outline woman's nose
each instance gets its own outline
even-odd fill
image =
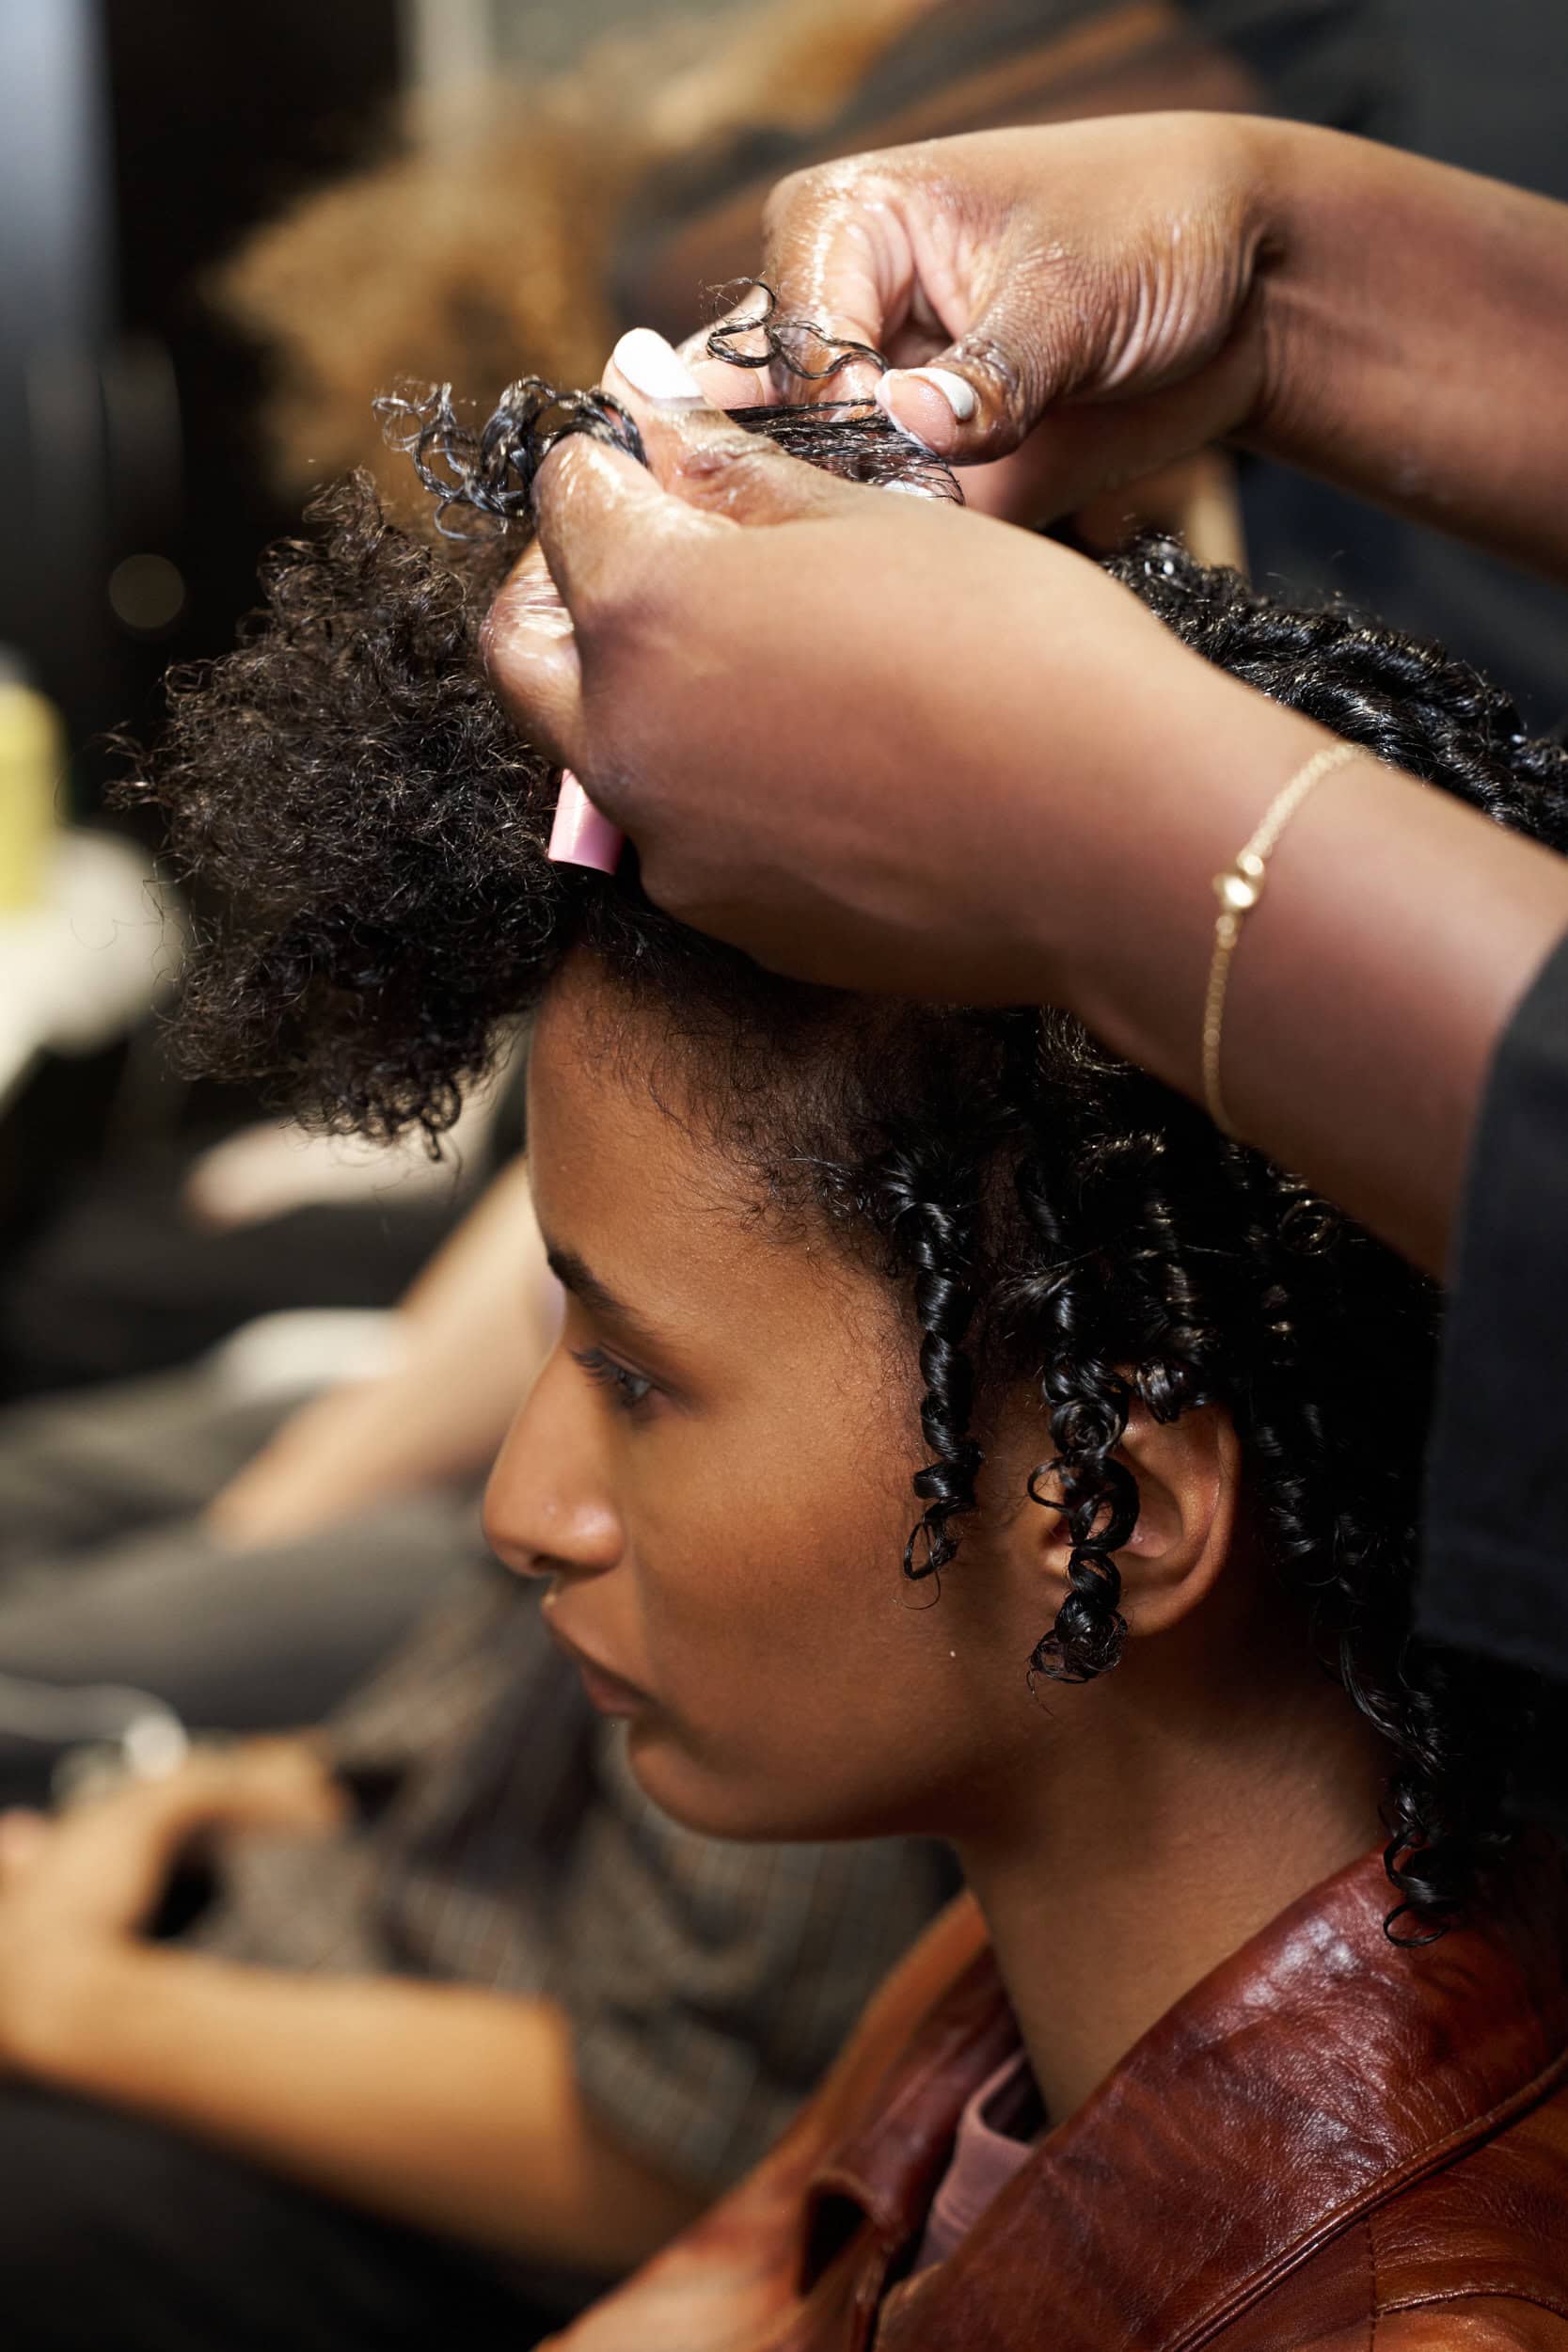
[[[487,1483],[483,1515],[485,1537],[499,1560],[516,1573],[533,1576],[593,1576],[612,1569],[623,1554],[623,1529],[604,1471],[593,1403],[564,1347],[557,1347],[510,1429]]]

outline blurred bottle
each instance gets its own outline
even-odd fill
[[[24,659],[12,649],[0,645],[0,914],[32,908],[43,896],[57,820],[56,794],[67,765],[63,726],[53,703],[31,684]]]

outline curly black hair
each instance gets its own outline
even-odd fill
[[[392,525],[361,477],[319,501],[310,535],[269,557],[263,608],[232,655],[170,680],[168,736],[138,788],[166,809],[175,862],[224,894],[191,959],[181,1018],[187,1052],[204,1069],[265,1080],[289,1105],[374,1134],[447,1125],[501,1023],[528,1013],[578,950],[641,1011],[661,1013],[727,1143],[765,1174],[776,1200],[822,1214],[907,1288],[919,1348],[926,1453],[905,1572],[925,1579],[950,1565],[974,1497],[989,1402],[1006,1383],[1037,1388],[1051,1448],[1029,1490],[1071,1534],[1070,1586],[1030,1671],[1082,1682],[1115,1666],[1125,1635],[1116,1555],[1135,1523],[1136,1487],[1117,1454],[1134,1401],[1163,1422],[1209,1402],[1231,1413],[1246,1452],[1252,1515],[1268,1555],[1307,1605],[1322,1650],[1390,1748],[1387,1869],[1401,1899],[1389,1931],[1417,1939],[1442,1930],[1502,1841],[1519,1692],[1497,1668],[1435,1653],[1412,1636],[1418,1492],[1440,1320],[1436,1289],[1288,1170],[1220,1135],[1200,1109],[1113,1056],[1059,1009],[928,1007],[859,998],[777,978],[660,913],[641,892],[634,853],[612,879],[545,858],[557,772],[515,733],[485,681],[475,647],[488,596],[518,551],[517,530],[445,546]],[[1129,548],[1108,569],[1204,659],[1510,827],[1568,850],[1568,754],[1526,736],[1511,701],[1465,665],[1340,608],[1295,612],[1158,537]],[[864,469],[860,411],[838,421],[847,470]],[[591,430],[619,430],[590,399]]]

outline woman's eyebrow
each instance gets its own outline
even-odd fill
[[[598,1317],[617,1326],[627,1337],[655,1344],[657,1334],[593,1272],[581,1258],[572,1251],[546,1241],[546,1262],[564,1290]]]

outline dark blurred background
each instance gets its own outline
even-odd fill
[[[0,643],[22,648],[39,683],[66,714],[77,809],[97,806],[104,770],[98,734],[143,716],[167,660],[220,651],[253,594],[257,548],[297,517],[297,501],[270,491],[258,453],[259,355],[218,326],[200,293],[204,274],[257,226],[323,182],[368,164],[392,145],[400,99],[562,65],[627,6],[576,0],[573,8],[472,5],[472,0],[267,0],[248,10],[219,10],[192,0],[6,0],[0,14],[0,400],[12,507],[0,551]]]
[[[258,550],[298,521],[301,496],[268,465],[260,409],[267,355],[214,309],[209,274],[262,222],[410,144],[409,122],[494,101],[499,86],[559,70],[626,7],[503,7],[466,0],[272,0],[240,12],[182,0],[5,0],[0,8],[0,410],[9,509],[0,539],[0,1397],[121,1375],[179,1359],[261,1305],[387,1303],[451,1218],[462,1184],[405,1185],[365,1209],[363,1181],[284,1212],[285,1233],[198,1231],[183,1214],[179,1186],[201,1151],[263,1108],[213,1089],[186,1086],[168,1066],[155,1016],[179,955],[178,910],[155,903],[125,844],[154,850],[135,818],[103,807],[107,781],[127,764],[113,739],[155,728],[160,677],[167,665],[221,652],[255,595]],[[24,802],[38,799],[40,759],[60,834],[46,883]],[[122,842],[118,865],[102,835],[104,825]]]

